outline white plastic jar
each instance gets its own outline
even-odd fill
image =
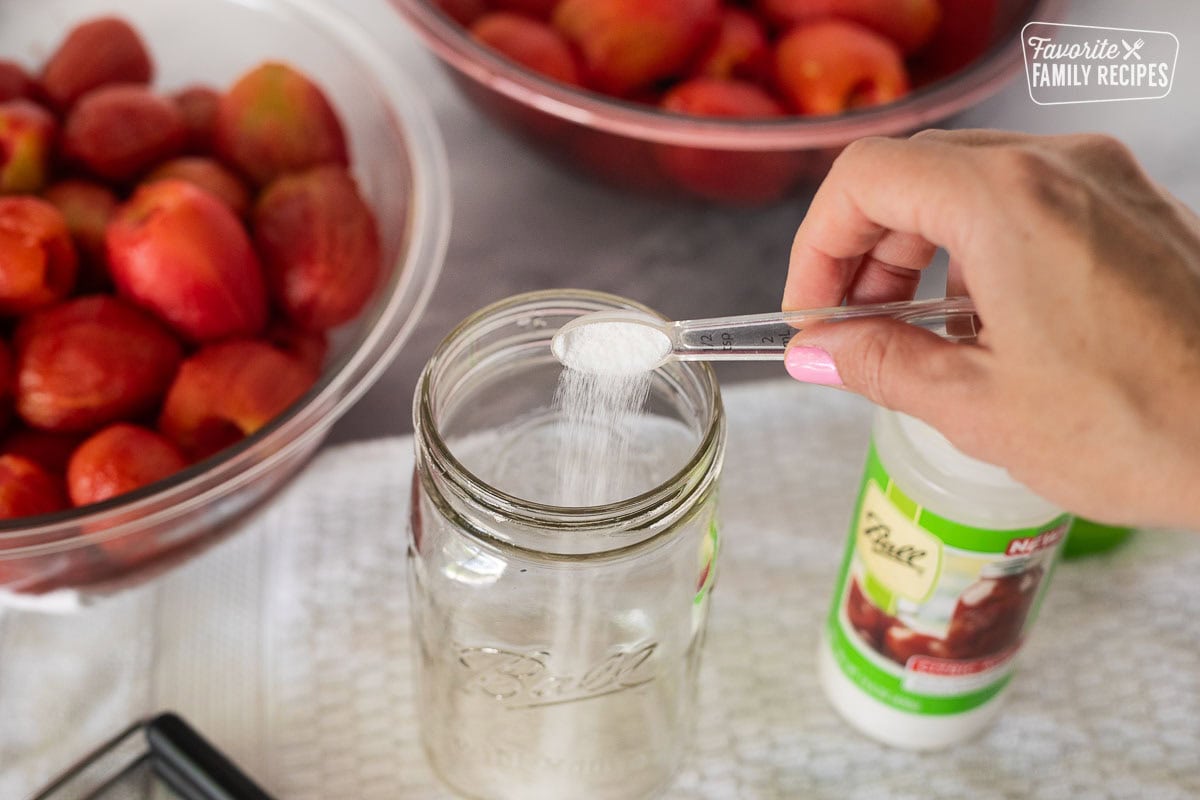
[[[995,720],[1013,672],[1016,656],[1036,616],[1069,522],[1069,516],[1012,479],[1005,470],[963,455],[932,427],[905,415],[882,409],[876,415],[872,442],[832,606],[823,629],[818,658],[819,679],[830,702],[855,729],[888,745],[911,749],[941,749],[974,737]]]

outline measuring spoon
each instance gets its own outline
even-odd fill
[[[551,347],[555,357],[567,367],[589,373],[630,374],[652,370],[672,358],[685,361],[783,360],[789,340],[799,331],[816,324],[867,318],[890,318],[931,331],[953,342],[971,342],[978,335],[979,323],[973,302],[966,296],[940,299],[896,302],[670,322],[637,312],[593,312],[566,323],[553,338]]]

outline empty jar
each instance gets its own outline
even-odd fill
[[[416,643],[416,685],[422,742],[431,763],[442,779],[463,794],[481,798],[625,798],[654,796],[668,785],[685,757],[694,719],[697,675],[718,551],[716,492],[726,434],[716,379],[707,364],[669,363],[651,374],[645,413],[618,419],[621,459],[606,450],[592,460],[563,460],[556,451],[566,424],[553,400],[562,368],[551,353],[550,341],[561,325],[587,312],[646,308],[615,296],[581,291],[553,291],[520,295],[490,306],[466,320],[440,345],[421,376],[414,404],[416,463],[413,482],[409,550],[409,587]],[[608,469],[622,463],[620,496],[601,506],[556,506],[549,489],[575,477],[562,470],[580,470],[586,481],[613,481]]]

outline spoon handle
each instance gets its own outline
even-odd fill
[[[783,358],[789,341],[800,330],[819,324],[866,318],[890,318],[929,330],[951,341],[968,343],[974,340],[979,330],[979,321],[972,301],[966,296],[928,300],[882,303],[674,322],[665,327],[672,341],[672,355],[681,360],[770,360]]]

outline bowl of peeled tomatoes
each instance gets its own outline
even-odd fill
[[[845,144],[863,136],[905,134],[946,118],[995,93],[1022,64],[1019,31],[1031,19],[1055,19],[1061,4],[1055,0],[391,0],[445,66],[463,94],[499,124],[568,168],[619,186],[661,194],[735,204],[768,204],[820,179]]]
[[[200,552],[269,499],[315,453],[331,426],[383,371],[415,325],[440,270],[449,223],[446,163],[432,113],[386,52],[334,10],[299,0],[45,0],[36,4],[0,0],[0,603],[64,609],[137,583]]]

